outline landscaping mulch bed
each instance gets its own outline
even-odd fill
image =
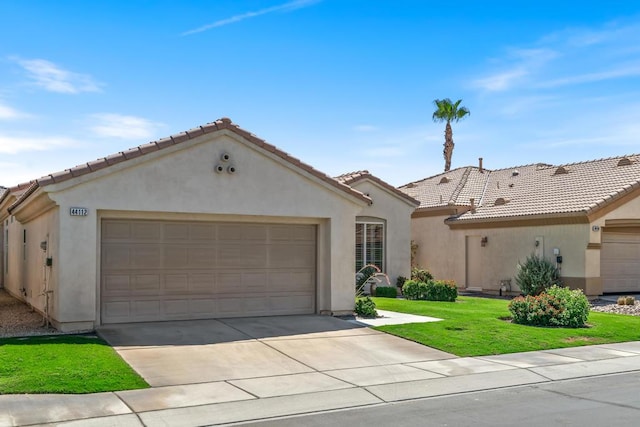
[[[42,335],[60,334],[57,330],[51,327],[45,327],[42,315],[34,310],[25,303],[8,294],[4,289],[0,289],[0,338]]]

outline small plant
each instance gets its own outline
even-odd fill
[[[511,301],[508,308],[512,315],[512,319],[514,323],[535,326],[554,326],[578,328],[584,326],[588,318],[589,312],[589,303],[581,290],[570,290],[569,288],[553,286],[538,295],[528,295],[525,297],[517,297]]]
[[[376,304],[369,296],[362,298],[358,298],[355,303],[354,313],[359,316],[369,318],[373,318],[377,317]]]
[[[402,276],[398,276],[396,280],[396,286],[401,289],[404,284],[408,279],[406,277]]]
[[[619,298],[618,296],[617,303],[619,305],[635,305],[635,297],[631,296],[620,296]]]
[[[558,277],[558,270],[551,262],[543,258],[532,255],[527,258],[523,264],[518,264],[518,271],[515,279],[517,284],[524,295],[538,295],[553,285],[560,284]]]
[[[416,281],[425,283],[431,280],[433,280],[433,275],[427,269],[423,269],[418,267],[414,267],[411,271],[411,280],[415,280]]]
[[[375,292],[375,296],[377,297],[396,298],[397,296],[398,289],[397,287],[387,286],[379,286],[381,287],[376,287]]]

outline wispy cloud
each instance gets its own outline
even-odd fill
[[[252,18],[276,12],[288,12],[311,6],[323,0],[295,0],[282,4],[254,11],[244,13],[227,18],[221,19],[214,22],[182,33],[181,35],[185,36],[202,32],[219,27],[240,22]]]
[[[42,59],[31,59],[11,58],[26,71],[28,76],[35,85],[51,92],[71,94],[75,94],[83,92],[101,92],[100,84],[93,79],[90,75],[77,73],[69,71],[49,61]]]
[[[21,152],[46,151],[64,147],[70,147],[78,144],[78,142],[71,138],[65,137],[47,136],[43,137],[35,136],[12,136],[0,135],[0,153],[7,154],[16,154]]]
[[[504,57],[498,60],[492,60],[492,70],[485,75],[474,80],[473,86],[484,91],[493,92],[521,91],[557,88],[640,76],[640,51],[636,42],[640,36],[640,23],[633,22],[624,24],[610,23],[594,28],[569,28],[546,35],[531,43],[529,47],[506,50]],[[495,62],[500,62],[499,66],[495,67]]]
[[[490,92],[507,90],[526,80],[531,74],[559,56],[555,50],[547,48],[539,48],[535,49],[512,49],[509,53],[506,59],[501,62],[507,63],[504,68],[486,76],[476,79],[472,84],[477,88]]]
[[[627,77],[640,76],[640,64],[632,66],[623,65],[618,68],[610,69],[598,72],[583,74],[579,74],[547,81],[539,83],[537,86],[543,88],[548,88],[594,82],[609,80]]]
[[[29,114],[19,111],[7,105],[0,102],[0,120],[14,120],[29,117]]]
[[[161,123],[154,122],[140,117],[126,115],[107,113],[91,115],[89,129],[97,136],[124,139],[148,139],[152,138],[157,130],[163,126]]]

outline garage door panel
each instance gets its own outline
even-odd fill
[[[127,222],[109,222],[107,223],[103,223],[102,232],[102,238],[103,242],[106,242],[114,240],[126,240],[131,238],[131,224]]]
[[[636,233],[603,233],[601,252],[601,274],[604,292],[640,292],[640,235]]]
[[[272,249],[270,261],[270,267],[275,268],[304,268],[315,262],[315,248],[308,245],[274,245]]]
[[[103,323],[247,316],[314,313],[315,309],[315,225],[284,225],[225,223],[199,223],[126,220],[103,220],[101,313]]]
[[[131,238],[137,241],[159,241],[161,238],[162,225],[160,223],[148,222],[139,222],[131,224]]]
[[[161,279],[160,275],[156,274],[140,274],[132,276],[131,284],[131,295],[156,295],[161,289]]]
[[[153,245],[135,245],[130,248],[130,255],[128,268],[133,269],[140,269],[159,268],[162,264],[162,249],[160,245],[155,244]]]

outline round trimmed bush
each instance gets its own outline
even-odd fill
[[[588,301],[581,290],[571,290],[567,288],[554,285],[545,292],[543,292],[536,296],[530,295],[513,299],[509,304],[509,309],[514,323],[535,326],[548,326],[571,327],[575,328],[584,326],[588,318],[590,305]]]

